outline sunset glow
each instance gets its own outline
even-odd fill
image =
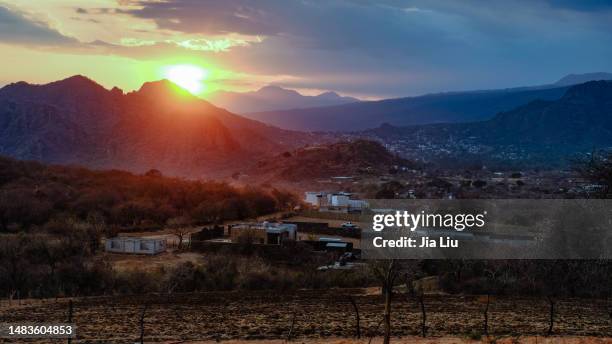
[[[47,83],[76,74],[86,75],[110,90],[116,86],[127,92],[139,89],[144,82],[168,78],[162,71],[167,68],[173,80],[194,94],[206,98],[217,91],[250,92],[271,84],[304,92],[318,93],[329,90],[362,99],[377,99],[451,91],[500,88],[542,84],[576,71],[576,64],[581,65],[580,72],[612,70],[612,41],[609,5],[585,5],[580,1],[492,2],[476,13],[471,5],[444,1],[434,3],[402,1],[388,3],[341,1],[252,2],[241,0],[226,2],[206,2],[183,0],[141,1],[96,0],[90,1],[62,0],[43,1],[29,0],[0,0],[0,64],[7,66],[0,77],[0,86],[19,81]],[[568,20],[582,28],[570,35],[542,44],[566,29]],[[580,52],[573,57],[567,51]],[[492,56],[504,56],[498,61]],[[503,17],[507,20],[490,20]]]
[[[209,71],[199,66],[186,64],[182,65],[176,65],[165,67],[163,73],[164,77],[193,94],[196,95],[203,93],[206,89],[204,82],[207,78],[209,74]]]

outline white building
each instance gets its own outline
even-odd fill
[[[361,209],[368,208],[369,204],[364,200],[356,199],[352,198],[353,194],[346,192],[336,192],[332,193],[324,192],[305,192],[305,202],[320,209],[326,209],[333,208],[340,209],[344,208],[345,210],[350,209]]]
[[[153,255],[167,251],[166,250],[166,239],[154,239],[131,237],[116,237],[107,239],[105,243],[105,251],[108,252],[118,253],[139,254]]]
[[[297,240],[297,225],[293,224],[266,222],[260,223],[244,223],[232,225],[230,227],[230,236],[234,242],[237,242],[242,235],[249,235],[256,243],[267,244],[280,244],[286,240]]]
[[[320,192],[305,192],[305,202],[313,206],[318,207],[322,205],[322,201],[324,198],[324,193]]]
[[[334,193],[329,196],[331,206],[338,207],[347,207],[349,204],[350,194],[344,193]]]

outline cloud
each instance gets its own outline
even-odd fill
[[[79,42],[73,38],[65,36],[56,30],[50,27],[45,23],[29,18],[23,13],[13,10],[0,5],[0,42],[24,45],[52,46],[77,44]]]
[[[159,47],[163,45],[175,47],[193,51],[216,52],[228,52],[232,47],[247,46],[252,42],[242,39],[223,38],[215,39],[180,39],[180,38],[160,40],[146,40],[134,38],[122,38],[117,46],[126,47],[139,47],[152,46]]]
[[[120,12],[136,17],[153,20],[160,28],[189,33],[196,33],[208,35],[217,35],[229,33],[234,33],[250,35],[275,35],[284,29],[278,25],[274,8],[270,2],[263,1],[253,2],[236,0],[218,1],[206,1],[184,0],[182,1],[170,1],[152,2],[140,1],[128,2],[129,8]]]
[[[84,1],[69,9],[71,17],[78,16],[87,30],[79,31],[78,24],[71,27],[74,34],[88,31],[87,40],[99,40],[66,50],[95,54],[114,54],[142,60],[182,57],[192,60],[199,59],[217,67],[251,77],[257,75],[267,79],[276,76],[286,76],[277,84],[297,88],[330,89],[358,95],[397,96],[438,91],[518,86],[551,82],[565,74],[593,71],[612,71],[612,5],[605,1],[535,0],[492,0],[484,2],[475,0],[337,0],[320,1],[312,0],[288,1],[266,0],[160,0],[156,1],[118,0],[116,6],[89,8]],[[0,39],[37,45],[77,43],[45,24],[30,19],[22,13],[4,9],[0,14]],[[34,27],[41,32],[31,35],[25,27]],[[7,10],[14,22],[6,25]],[[97,26],[100,19],[106,29]],[[63,30],[70,30],[70,25],[63,25]]]
[[[153,21],[159,29],[195,36],[240,34],[249,37],[264,37],[261,41],[232,46],[220,59],[205,52],[202,58],[216,60],[228,66],[233,66],[248,74],[277,75],[291,75],[296,78],[291,87],[332,88],[351,93],[384,93],[390,95],[419,94],[433,91],[515,86],[549,82],[567,73],[588,68],[612,70],[612,38],[609,34],[612,28],[612,17],[594,10],[608,7],[604,1],[526,0],[512,2],[497,0],[488,1],[416,0],[367,0],[289,1],[260,0],[256,2],[244,0],[209,1],[195,0],[167,0],[163,1],[125,1],[126,8],[119,11],[134,17]]]

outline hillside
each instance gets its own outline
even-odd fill
[[[397,127],[386,125],[360,134],[357,136],[372,138],[391,144],[400,142],[398,150],[403,151],[404,155],[414,158],[423,157],[433,160],[462,160],[466,164],[471,159],[497,160],[507,163],[535,163],[543,166],[562,165],[567,164],[569,158],[578,153],[587,153],[595,149],[606,149],[612,147],[612,81],[593,81],[573,86],[558,100],[548,101],[537,100],[509,111],[499,113],[491,120],[468,123],[424,125],[420,126]],[[419,150],[414,147],[424,147]]]
[[[600,72],[593,72],[595,73],[575,74],[570,74],[562,78],[553,84],[559,86],[567,86],[579,84],[591,81],[606,80],[612,80],[612,73]]]
[[[306,147],[289,152],[285,152],[275,157],[258,161],[256,168],[247,173],[260,180],[269,181],[301,182],[341,176],[348,177],[354,177],[366,175],[379,175],[384,174],[394,167],[414,167],[414,163],[391,154],[387,149],[377,142],[361,140],[350,142],[341,142],[332,144]]]
[[[525,146],[533,146],[566,149],[586,148],[597,146],[604,146],[612,144],[612,81],[593,81],[571,87],[562,98],[556,101],[536,101],[520,107],[511,111],[501,113],[481,127],[474,128],[474,133],[478,133],[488,142],[495,144],[519,144]]]
[[[119,168],[139,172],[157,168],[169,174],[188,176],[217,176],[253,157],[271,154],[312,142],[312,135],[283,130],[236,115],[193,96],[166,80],[146,83],[138,90],[126,94],[118,88],[107,90],[93,81],[82,76],[74,76],[63,80],[43,85],[33,85],[22,82],[12,84],[0,89],[0,154],[18,158],[65,164],[78,164],[98,168]]]
[[[261,88],[257,91],[245,92],[217,91],[205,97],[210,101],[218,106],[229,110],[236,113],[244,113],[313,107],[328,106],[357,102],[359,99],[339,95],[331,91],[325,92],[315,96],[306,96],[301,94],[297,91],[269,85]]]
[[[89,221],[95,219],[110,231],[114,227],[120,227],[130,231],[139,228],[158,228],[165,225],[169,219],[180,217],[190,223],[205,223],[227,219],[239,219],[278,211],[288,206],[287,202],[294,202],[294,196],[281,191],[251,187],[244,189],[233,187],[225,183],[209,181],[203,182],[163,176],[158,170],[152,170],[142,175],[117,170],[95,171],[82,168],[57,165],[48,165],[37,162],[17,160],[0,156],[0,232],[25,230],[31,228],[41,231],[57,231],[61,234],[69,230],[57,224],[70,220]],[[231,203],[235,208],[222,206]]]
[[[403,98],[345,104],[335,106],[253,113],[245,114],[250,118],[286,129],[312,131],[344,131],[363,130],[376,127],[384,123],[400,126],[444,122],[464,122],[488,119],[498,112],[508,110],[536,99],[543,99],[552,100],[557,99],[566,91],[566,87],[546,89],[526,90],[507,90],[445,93]]]
[[[437,123],[456,123],[488,120],[501,111],[508,111],[535,100],[557,100],[566,92],[569,86],[595,80],[612,79],[612,73],[588,73],[586,74],[570,74],[551,84],[536,86],[505,89],[442,93],[411,97],[362,102],[333,106],[277,111],[269,111],[246,114],[250,118],[286,129],[316,131],[354,131],[375,128],[386,122],[394,126],[404,126]]]

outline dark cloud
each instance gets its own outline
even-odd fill
[[[100,8],[91,8],[85,9],[80,7],[75,9],[76,12],[80,14],[98,15],[101,14],[111,14],[122,13],[122,11],[118,9],[114,8],[108,8],[104,7]]]
[[[243,0],[213,1],[176,0],[160,2],[136,2],[129,5],[138,5],[136,9],[121,10],[122,12],[139,18],[152,19],[160,29],[172,30],[190,34],[217,35],[232,33],[255,36],[276,37],[275,42],[282,41],[293,49],[346,50],[357,51],[374,56],[383,57],[388,55],[437,57],[441,49],[464,46],[463,38],[456,39],[451,27],[438,27],[435,22],[454,20],[441,14],[428,11],[410,11],[403,8],[366,2],[335,1],[315,2],[305,1],[285,2],[261,0],[256,2]],[[436,37],[432,41],[427,37]]]
[[[70,45],[78,43],[74,38],[65,36],[56,30],[50,28],[47,24],[29,19],[23,14],[12,10],[6,7],[0,6],[0,42],[24,45],[56,46],[59,45]]]
[[[612,16],[608,10],[610,1],[528,0],[511,1],[493,0],[489,1],[415,0],[400,1],[390,0],[372,1],[368,0],[288,1],[260,0],[256,2],[245,0],[207,1],[195,0],[169,0],[155,2],[131,1],[123,13],[154,21],[159,28],[192,34],[215,35],[230,33],[265,37],[262,43],[232,49],[232,53],[223,55],[222,62],[247,68],[244,72],[298,76],[293,87],[332,88],[345,92],[402,95],[447,90],[518,86],[550,82],[570,72],[612,71]],[[216,56],[208,54],[202,56],[215,60]]]
[[[160,30],[151,34],[152,45],[130,46],[102,42],[82,43],[78,49],[145,59],[179,56],[202,59],[212,64],[241,73],[291,77],[285,86],[338,90],[345,93],[384,96],[398,96],[438,91],[518,86],[551,82],[565,74],[598,71],[612,71],[612,5],[609,1],[529,0],[506,1],[448,0],[311,0],[289,1],[267,0],[175,0],[155,1],[119,0],[120,8],[89,8],[75,7],[75,19],[97,23],[106,15],[124,15],[153,21]],[[21,13],[0,6],[0,41],[34,45],[79,45],[75,40],[54,30],[44,23],[34,21]],[[177,45],[174,38],[188,37],[195,39],[222,38],[230,34],[263,37],[262,41],[229,48],[230,52],[193,51]],[[124,39],[133,31],[147,34],[147,29],[126,29]],[[169,38],[160,41],[160,33]],[[174,37],[174,31],[184,33]]]
[[[142,1],[130,2],[131,6],[138,5],[138,9],[123,10],[120,12],[141,18],[154,20],[160,28],[192,33],[213,34],[223,34],[229,32],[252,35],[270,35],[277,34],[284,29],[279,21],[279,7],[268,1],[260,1],[256,2],[237,0],[218,1],[210,0],[199,1],[195,0],[183,0],[179,1],[150,2]],[[286,4],[293,6],[290,2]],[[277,1],[276,5],[281,4]]]

